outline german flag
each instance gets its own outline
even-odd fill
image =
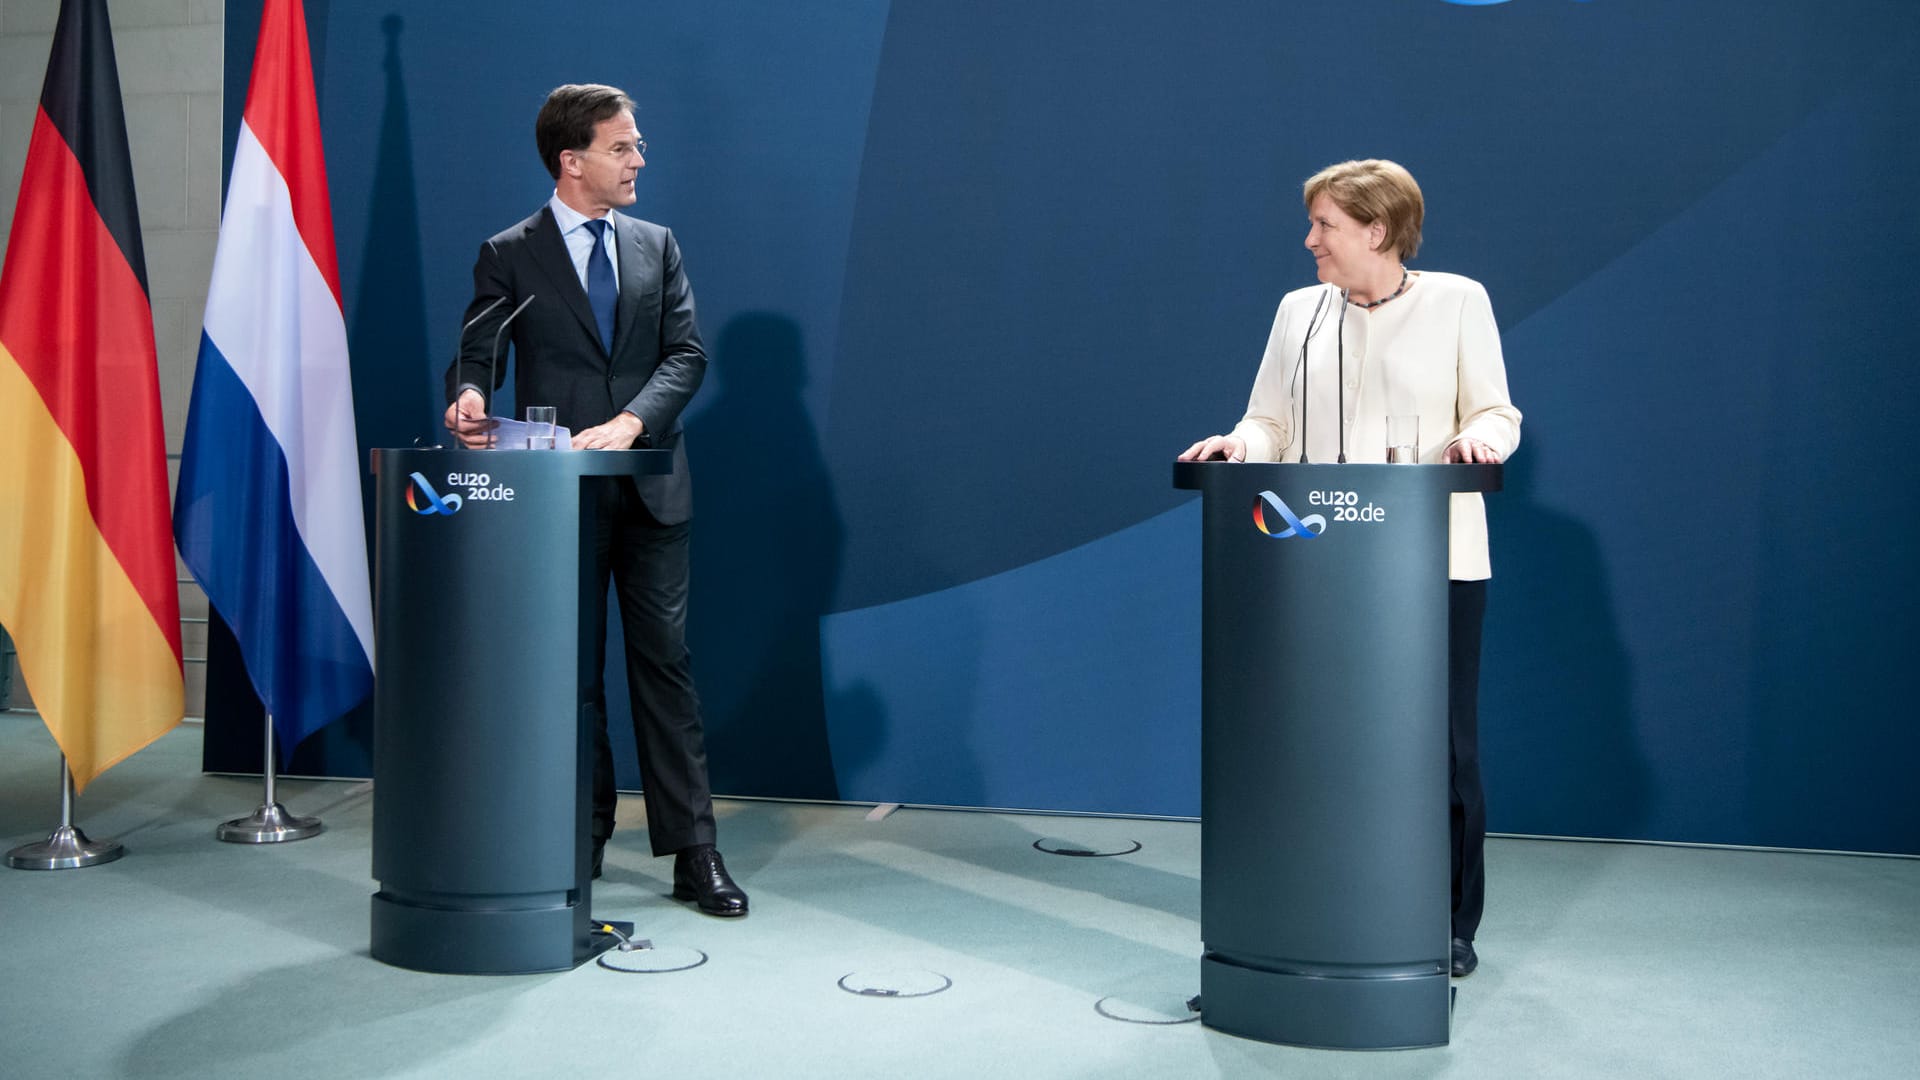
[[[27,689],[69,763],[77,789],[176,726],[184,712],[176,573],[170,533],[165,447],[152,317],[117,70],[105,0],[63,0],[0,281],[0,619],[14,638]]]

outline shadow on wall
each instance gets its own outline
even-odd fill
[[[404,20],[396,14],[383,18],[385,91],[377,144],[358,291],[353,304],[350,349],[354,378],[357,433],[362,447],[410,446],[419,435],[431,444],[443,432],[438,423],[444,404],[438,369],[421,361],[428,355],[424,269],[410,120],[400,49]],[[413,372],[408,386],[395,377],[398,372]],[[368,521],[374,519],[369,500]]]
[[[848,801],[987,808],[1024,806],[1026,794],[1009,777],[1031,764],[1028,753],[991,775],[982,765],[982,745],[995,739],[986,721],[1033,722],[1030,718],[982,717],[980,694],[990,635],[985,616],[965,589],[953,589],[904,602],[835,616],[831,640],[829,721],[841,791]],[[904,550],[899,557],[910,564],[924,556]],[[925,572],[925,565],[910,565],[912,572]]]
[[[1581,522],[1540,502],[1533,487],[1543,450],[1541,440],[1531,436],[1505,468],[1505,490],[1488,498],[1490,524],[1495,546],[1495,577],[1490,588],[1480,724],[1491,831],[1640,838],[1651,811],[1650,773],[1634,728],[1631,667],[1612,602],[1613,591],[1595,535]]]
[[[718,398],[688,424],[688,440],[696,481],[689,638],[701,695],[715,792],[818,799],[840,798],[828,738],[819,622],[838,581],[844,529],[815,428],[802,398],[807,370],[799,325],[785,315],[751,311],[729,321],[718,335],[709,378],[717,378]]]

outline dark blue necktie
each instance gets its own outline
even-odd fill
[[[594,243],[588,259],[587,276],[587,290],[590,303],[605,349],[610,356],[614,330],[617,287],[613,271],[606,253],[605,236],[610,224],[606,219],[586,221],[586,227],[593,233]]]

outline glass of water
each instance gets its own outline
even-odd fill
[[[1386,462],[1391,463],[1419,463],[1419,417],[1415,415],[1389,415],[1386,419]]]
[[[552,406],[528,406],[525,411],[525,418],[527,425],[527,449],[550,450],[555,449],[556,436],[557,408]]]

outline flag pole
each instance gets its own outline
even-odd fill
[[[276,799],[276,753],[273,717],[269,713],[265,719],[264,801],[251,815],[226,821],[217,828],[216,835],[219,840],[232,843],[257,844],[288,842],[309,838],[322,833],[324,826],[319,817],[305,817],[289,814]]]
[[[51,870],[81,868],[113,861],[125,854],[125,847],[117,841],[92,841],[72,823],[74,796],[73,778],[66,757],[62,754],[60,762],[61,786],[61,808],[60,823],[46,840],[19,846],[8,853],[6,860],[8,867],[27,870]]]

